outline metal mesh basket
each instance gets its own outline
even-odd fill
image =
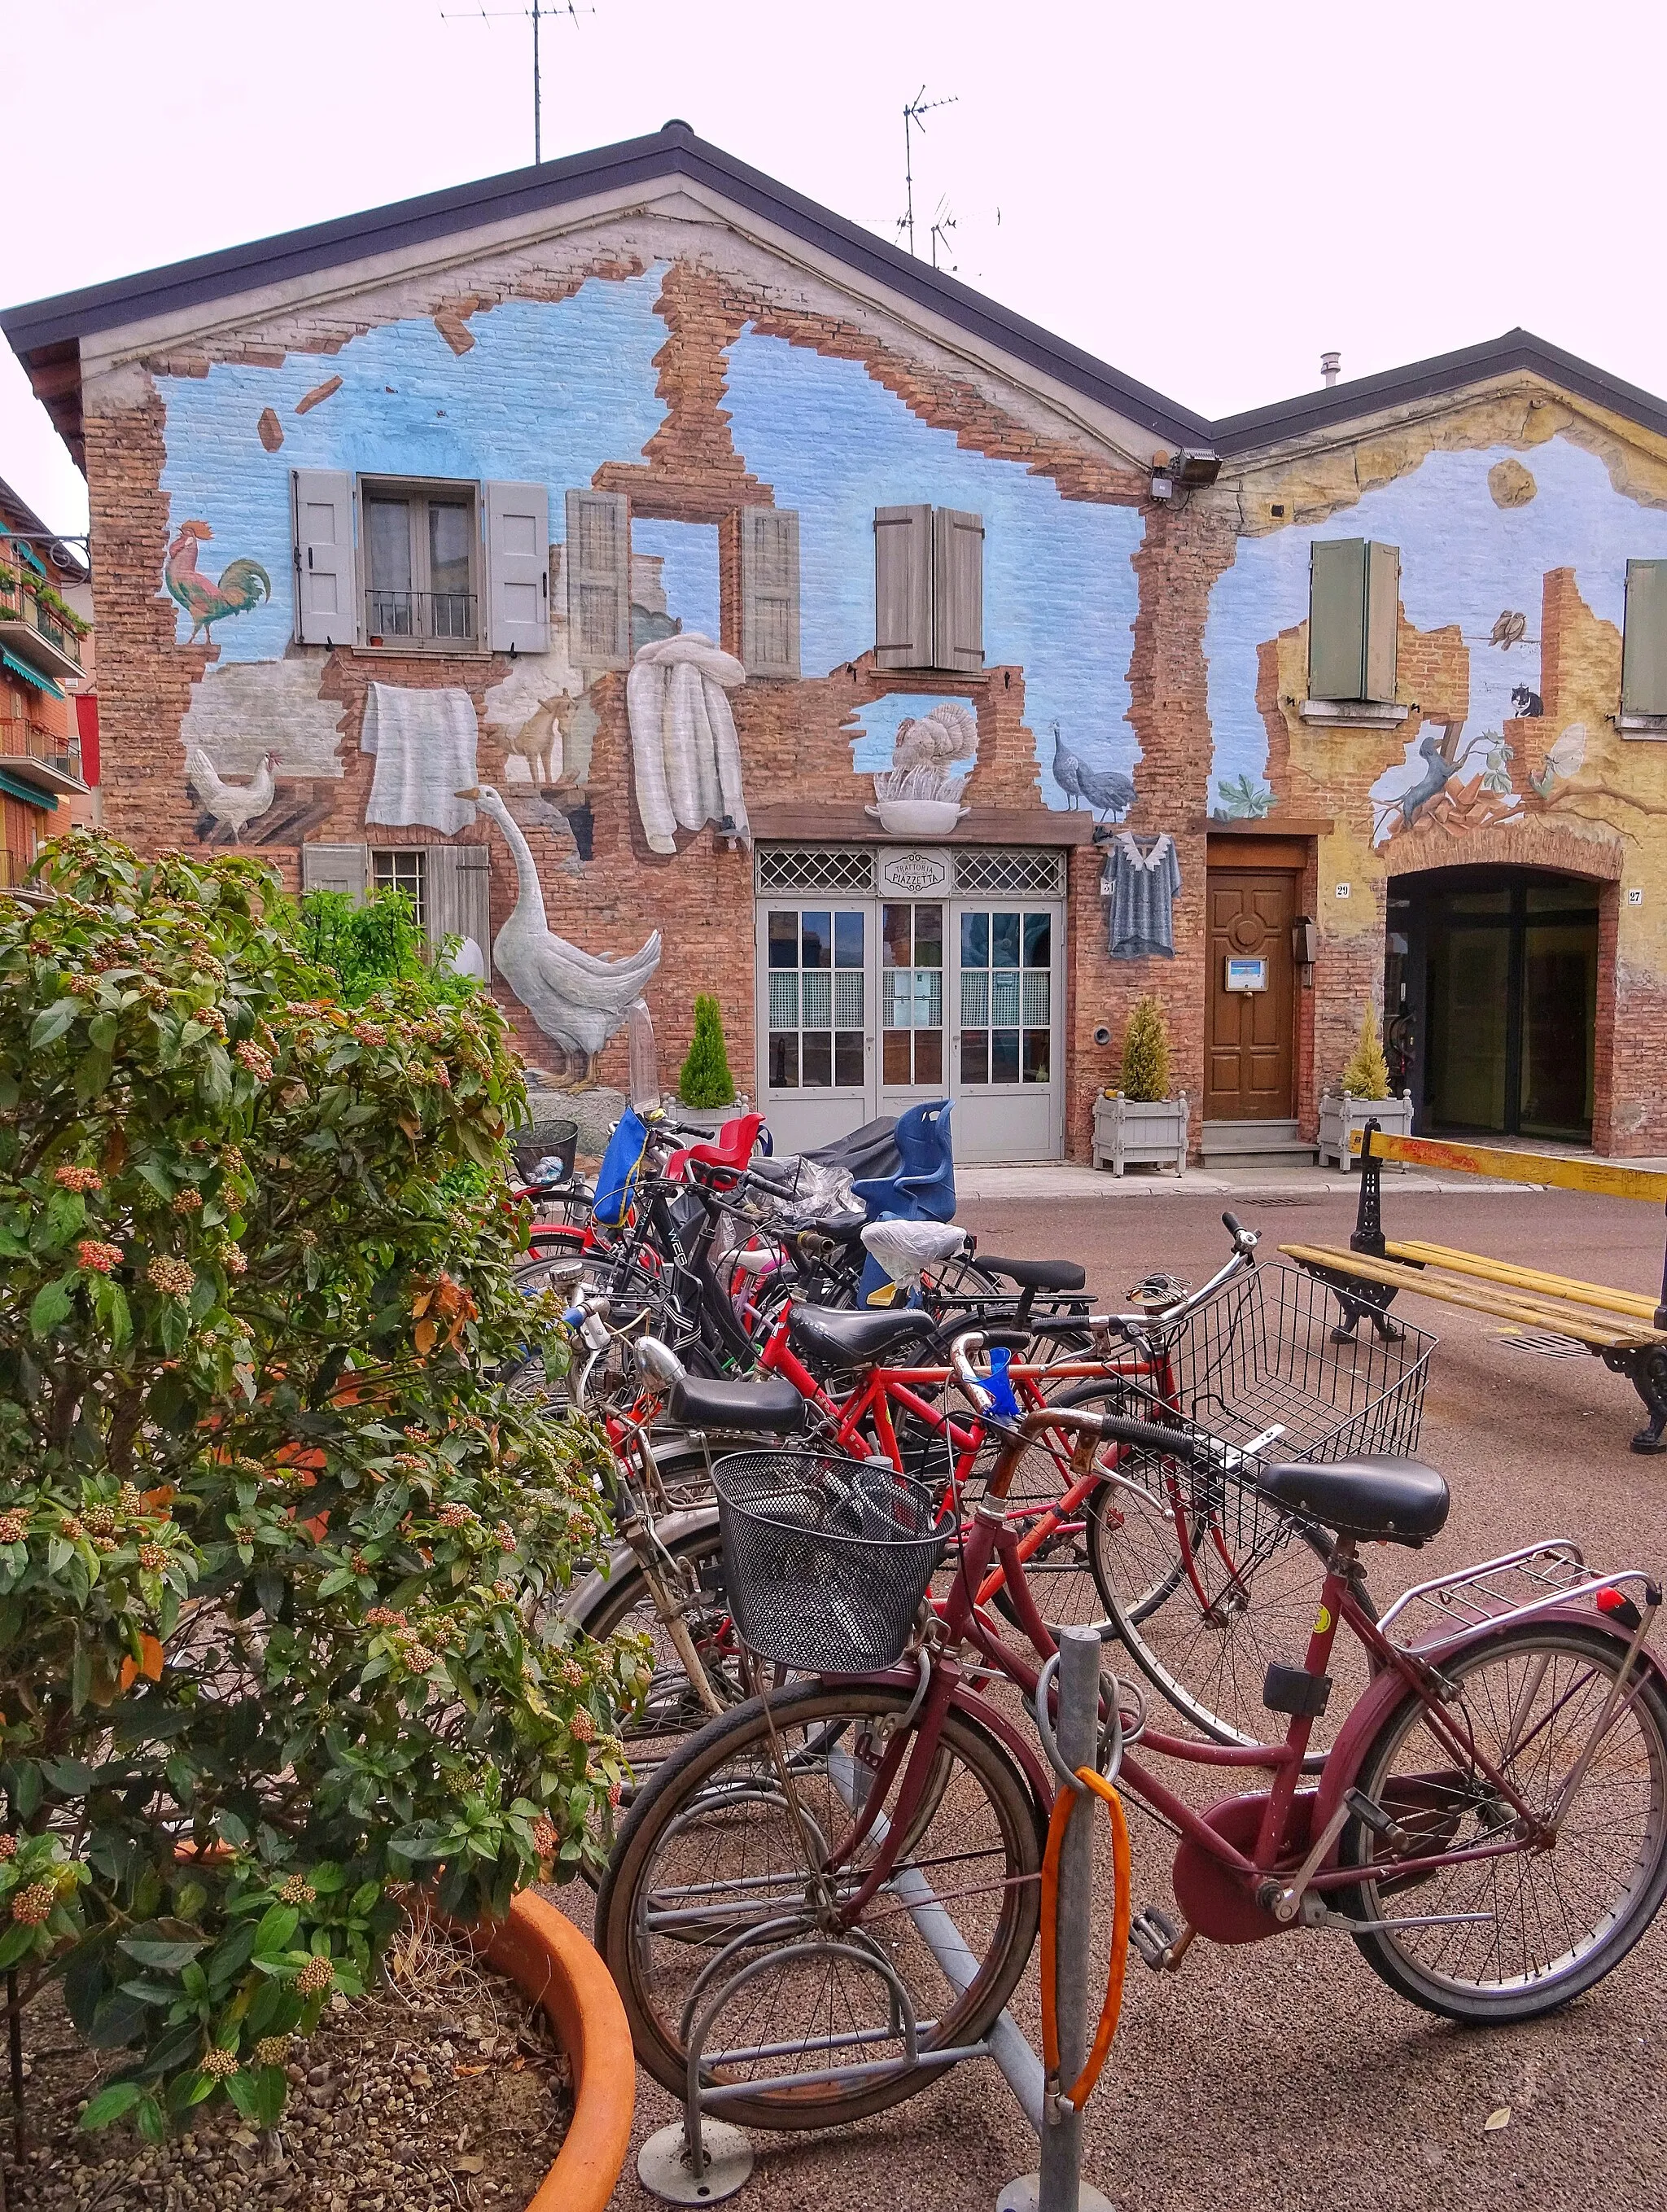
[[[714,1467],[728,1596],[737,1633],[757,1655],[800,1671],[854,1674],[888,1668],[900,1657],[952,1530],[937,1525],[932,1492],[886,1465],[827,1454],[764,1451],[727,1455]]]
[[[572,1178],[577,1152],[579,1131],[578,1123],[567,1119],[536,1120],[515,1133],[510,1147],[518,1172],[526,1182],[536,1181],[547,1184],[566,1182]]]
[[[1255,1445],[1255,1456],[1278,1461],[1334,1461],[1366,1454],[1413,1455],[1419,1434],[1433,1335],[1407,1322],[1387,1322],[1387,1338],[1366,1316],[1354,1334],[1337,1340],[1344,1310],[1330,1287],[1305,1272],[1264,1266],[1228,1288],[1183,1322],[1168,1348],[1178,1407],[1185,1419],[1242,1449]]]

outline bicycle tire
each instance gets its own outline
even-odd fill
[[[1667,1692],[1649,1661],[1639,1694],[1613,1723],[1546,1850],[1476,1862],[1395,1882],[1390,1848],[1355,1818],[1342,1832],[1339,1863],[1378,1872],[1332,1899],[1337,1909],[1361,1921],[1394,1917],[1396,1898],[1411,1891],[1418,1915],[1482,1909],[1492,1913],[1494,1953],[1502,1969],[1511,1939],[1522,1948],[1514,1973],[1483,1979],[1455,1970],[1467,1953],[1486,1955],[1489,1930],[1477,1924],[1356,1934],[1356,1947],[1388,1986],[1424,2009],[1469,2025],[1525,2021],[1561,2008],[1611,1971],[1644,1934],[1667,1890]],[[1442,1674],[1459,1683],[1459,1698],[1442,1707],[1450,1720],[1463,1708],[1472,1747],[1482,1749],[1535,1810],[1549,1801],[1598,1715],[1626,1648],[1626,1639],[1597,1626],[1530,1621],[1480,1640],[1442,1663]],[[1355,1786],[1417,1832],[1434,1832],[1449,1849],[1494,1834],[1506,1805],[1477,1775],[1452,1766],[1451,1749],[1419,1724],[1427,1709],[1411,1691],[1388,1714],[1360,1760]],[[1622,1844],[1622,1888],[1597,1906],[1594,1927],[1557,1959],[1528,1961],[1529,1942],[1567,1938],[1582,1887],[1597,1882],[1591,1821],[1622,1818],[1625,1798],[1639,1805],[1637,1843]],[[1502,1714],[1526,1760],[1494,1740]],[[1503,1680],[1482,1694],[1476,1677],[1503,1669]],[[1446,1762],[1430,1771],[1431,1755]]]
[[[926,2053],[975,2041],[999,2014],[1025,1968],[1038,1927],[1044,1814],[1027,1781],[998,1737],[966,1711],[946,1716],[928,1797],[912,1826],[898,1869],[869,1909],[882,1933],[871,1937],[920,2000],[922,2063],[859,2082],[771,2090],[725,2105],[724,2117],[743,2125],[793,2130],[831,2127],[893,2106],[942,2076]],[[689,1985],[736,1930],[760,1928],[791,1895],[781,1884],[809,1880],[803,1854],[790,1842],[778,1878],[771,1854],[791,1826],[759,1790],[767,1773],[779,1804],[763,1702],[754,1699],[685,1741],[644,1788],[620,1832],[597,1901],[597,1942],[622,1996],[640,2063],[673,2095],[682,2096],[688,2066],[680,2021]],[[882,1682],[830,1686],[809,1681],[771,1696],[770,1711],[787,1758],[803,1771],[805,1801],[832,1804],[839,1760],[864,1771],[874,1726],[899,1717],[912,1703],[912,1688]],[[893,2036],[886,1985],[866,1972],[840,1981],[834,2006],[834,1967],[828,1964],[802,1983],[785,1959],[775,1986],[765,1974],[748,2017],[766,2023],[774,2053],[755,2063],[779,2075],[791,2054],[829,2063],[790,2026],[797,2003],[809,2003],[812,2029],[837,2014],[840,2029],[873,2014],[883,2027],[861,2047],[876,2054]],[[926,1844],[941,1814],[955,1833],[954,1873],[939,1878],[964,1883],[941,1900],[955,1913],[978,1970],[959,1990],[943,1973],[894,1887],[906,1856]],[[706,1866],[697,1903],[672,1904],[698,1893],[676,1880],[652,1916],[657,1869],[678,1878]],[[744,1882],[765,1911],[750,1911],[748,1893],[718,1904],[718,1869],[729,1863],[746,1870],[726,1886]],[[782,1948],[809,1920],[778,1932]]]

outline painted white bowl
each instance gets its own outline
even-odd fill
[[[971,810],[955,800],[882,800],[865,808],[866,814],[878,820],[888,835],[907,839],[946,837],[952,833],[961,817]]]

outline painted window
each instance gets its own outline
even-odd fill
[[[403,892],[419,927],[427,927],[426,854],[420,848],[374,849],[372,855],[374,886],[379,893],[391,889]]]

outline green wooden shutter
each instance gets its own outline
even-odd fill
[[[1315,540],[1311,546],[1308,695],[1321,701],[1360,701],[1365,695],[1365,660],[1367,542],[1363,540]]]
[[[1667,560],[1629,560],[1627,564],[1621,706],[1622,713],[1630,715],[1667,716]]]
[[[1394,702],[1397,690],[1397,656],[1399,606],[1399,552],[1397,547],[1369,541],[1367,548],[1364,699],[1378,702]]]

